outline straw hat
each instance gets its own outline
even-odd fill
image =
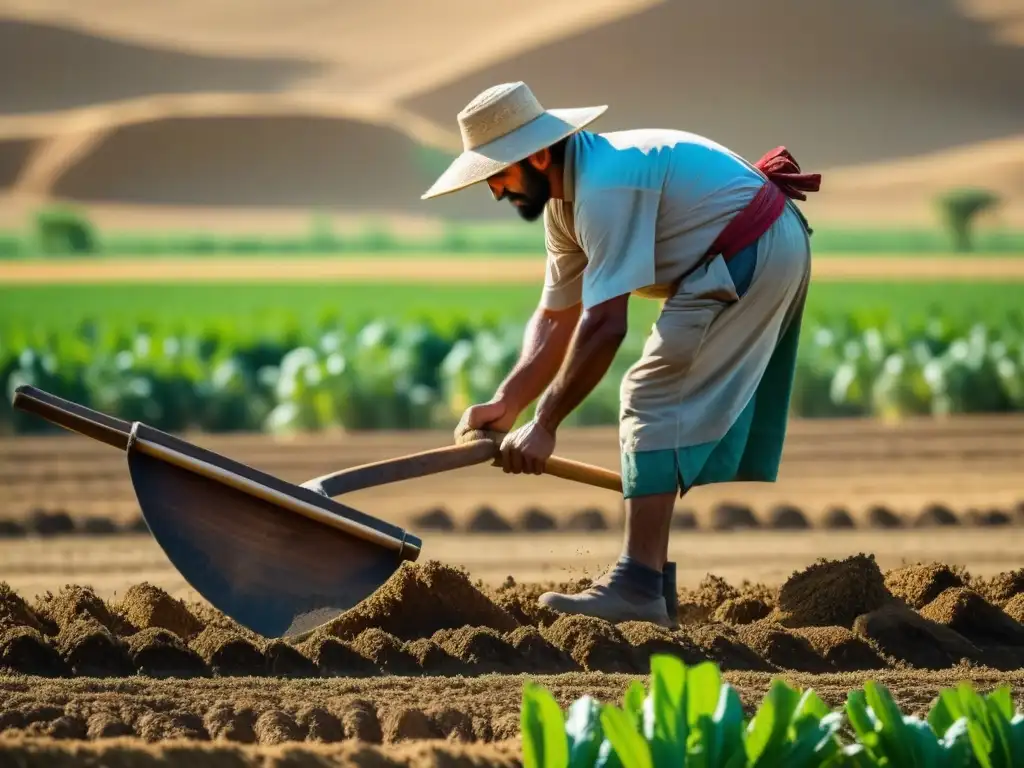
[[[457,191],[484,180],[540,150],[580,130],[595,120],[607,109],[607,105],[578,108],[545,109],[524,82],[499,84],[480,93],[458,115],[464,150],[420,199],[428,199]]]

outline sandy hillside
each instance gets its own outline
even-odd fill
[[[785,142],[806,167],[835,174],[810,211],[820,220],[932,223],[933,192],[969,178],[994,185],[1010,197],[1003,218],[1012,225],[1024,221],[1019,175],[1024,127],[1024,53],[1020,3],[1003,0],[953,0],[893,8],[882,0],[824,6],[805,0],[787,0],[768,6],[743,0],[706,4],[649,0],[603,0],[587,4],[525,2],[511,11],[459,0],[453,5],[389,0],[355,8],[298,0],[285,11],[271,0],[131,4],[101,0],[84,5],[66,0],[10,0],[0,12],[0,190],[0,226],[20,221],[30,201],[55,195],[99,207],[115,222],[168,227],[228,220],[281,228],[314,207],[409,216],[514,219],[507,206],[494,206],[484,189],[425,204],[418,199],[435,171],[411,158],[415,141],[451,150],[459,144],[454,115],[478,90],[505,80],[525,79],[548,105],[610,104],[596,131],[640,125],[671,125],[707,133],[751,156]],[[765,40],[785,39],[795,17],[802,21],[800,45],[765,47]]]

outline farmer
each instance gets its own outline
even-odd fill
[[[644,129],[601,134],[584,129],[606,110],[605,106],[545,110],[523,82],[498,85],[480,94],[457,115],[465,150],[422,197],[428,199],[486,181],[496,200],[507,199],[527,222],[543,216],[546,244],[546,277],[538,306],[529,322],[520,359],[490,401],[467,408],[454,435],[457,442],[480,428],[504,433],[500,457],[505,472],[539,474],[555,449],[557,429],[606,374],[627,333],[627,307],[631,295],[663,302],[640,357],[625,374],[620,391],[620,456],[627,519],[622,556],[591,588],[578,594],[545,593],[539,602],[559,612],[589,615],[615,622],[637,619],[675,627],[677,605],[674,563],[668,562],[669,525],[676,499],[697,485],[738,481],[775,482],[784,442],[798,334],[810,273],[809,228],[791,200],[818,189],[820,176],[803,174],[784,148],[768,154],[756,167],[708,138],[675,130]],[[518,416],[537,399],[534,418],[513,431]]]

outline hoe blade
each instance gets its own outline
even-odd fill
[[[151,533],[175,567],[198,593],[228,616],[265,637],[292,637],[302,634],[355,606],[379,588],[411,553],[379,544],[276,504],[207,472],[184,467],[180,458],[164,459],[142,435],[157,433],[165,444],[167,436],[142,426],[139,443],[128,450],[128,464],[137,499]],[[364,523],[371,519],[332,500],[222,458],[213,463],[210,453],[191,446],[193,452],[202,452],[205,466],[232,467],[244,475],[245,483],[267,477],[273,490],[290,490],[299,500],[315,504],[336,517],[345,512]],[[418,554],[418,538],[405,535],[413,546],[412,559]],[[378,521],[383,530],[394,528]]]

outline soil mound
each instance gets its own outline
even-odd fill
[[[149,711],[142,715],[135,723],[135,730],[139,737],[149,742],[154,742],[175,739],[183,739],[205,741],[209,741],[209,736],[200,717],[194,713],[186,712],[165,712]]]
[[[682,633],[672,632],[667,629],[648,622],[624,622],[617,626],[622,635],[636,650],[643,668],[649,669],[650,657],[655,654],[671,654],[689,664],[696,664],[708,659],[707,654]]]
[[[132,727],[113,714],[105,712],[100,712],[92,715],[86,720],[87,738],[91,740],[115,738],[125,736],[131,736],[135,735]]]
[[[790,630],[793,634],[806,639],[817,654],[839,671],[870,670],[882,669],[887,666],[886,661],[864,640],[845,627],[809,627]]]
[[[381,724],[384,743],[394,743],[413,740],[424,740],[441,739],[442,735],[422,709],[411,707],[401,707],[389,712]]]
[[[634,673],[643,671],[639,656],[617,628],[608,622],[592,617],[577,615],[563,615],[551,625],[541,630],[543,636],[558,648],[566,652],[583,670],[592,671]]]
[[[82,534],[94,536],[113,535],[119,532],[117,524],[107,516],[97,516],[89,515],[80,519],[78,525],[78,529]]]
[[[538,584],[518,584],[509,576],[505,583],[496,589],[490,596],[494,603],[509,614],[521,625],[547,626],[557,620],[559,614],[538,602],[538,598],[549,588]],[[586,586],[581,586],[577,583],[559,585],[551,588],[560,592],[574,594],[589,586],[590,580],[585,580]]]
[[[885,576],[885,586],[894,595],[902,599],[913,608],[920,609],[949,588],[965,586],[961,578],[946,565],[938,563],[913,565],[889,571]]]
[[[370,598],[323,627],[322,632],[344,639],[354,638],[366,629],[379,628],[405,641],[429,636],[442,629],[454,629],[464,626],[490,627],[502,632],[513,631],[520,622],[489,599],[471,583],[465,571],[432,560],[422,564],[405,563]]]
[[[987,580],[981,580],[977,586],[977,590],[992,603],[998,605],[1003,605],[1017,595],[1024,594],[1024,568],[1013,571],[1000,573]]]
[[[19,520],[3,519],[0,522],[0,538],[22,538],[27,535],[27,531],[24,525]]]
[[[767,524],[769,528],[783,530],[799,530],[811,528],[809,521],[801,509],[791,505],[780,505],[773,508],[769,511]]]
[[[867,514],[867,522],[870,527],[888,529],[892,529],[902,527],[903,523],[902,519],[894,512],[888,508],[880,505],[871,507]]]
[[[603,511],[597,508],[591,507],[575,511],[565,520],[564,529],[570,531],[604,531],[609,529],[608,521]]]
[[[152,677],[183,676],[190,677],[207,675],[207,669],[201,658],[193,651],[185,646],[180,637],[166,629],[155,627],[149,627],[127,638],[128,654],[133,665],[140,673]]]
[[[188,609],[183,601],[174,599],[163,590],[145,581],[131,586],[125,593],[121,601],[112,607],[131,624],[141,629],[150,628],[161,628],[173,633],[184,641],[188,641],[203,629],[203,625]]]
[[[27,626],[39,631],[44,628],[23,598],[12,589],[7,582],[0,582],[0,630],[12,627]]]
[[[189,647],[203,659],[215,675],[222,676],[240,675],[245,676],[262,674],[265,667],[265,659],[258,649],[252,642],[235,632],[213,625],[209,625],[189,642]]]
[[[65,585],[55,596],[49,591],[39,598],[34,608],[36,615],[50,619],[58,630],[83,618],[91,618],[116,635],[123,636],[132,634],[138,630],[122,617],[112,613],[105,602],[97,596],[91,588],[77,585]]]
[[[463,627],[459,629],[441,630],[434,634],[433,641],[454,658],[471,665],[480,672],[517,672],[526,671],[524,660],[517,650],[498,632],[491,628]]]
[[[521,530],[532,531],[546,531],[555,530],[557,526],[555,519],[550,515],[541,509],[536,507],[531,507],[522,511],[518,517],[516,523],[516,527]]]
[[[708,620],[722,604],[728,600],[740,597],[740,593],[726,581],[722,578],[713,574],[707,574],[695,590],[684,589],[680,590],[678,611],[679,621],[684,624],[700,622]]]
[[[843,508],[835,507],[828,510],[822,518],[822,526],[827,529],[852,529],[856,527],[855,521],[849,511]]]
[[[419,667],[418,662],[403,647],[403,643],[395,636],[378,628],[371,628],[365,630],[354,639],[351,644],[354,650],[372,663],[376,669],[385,674],[411,674],[417,672]]]
[[[266,665],[267,674],[278,677],[308,677],[317,675],[317,667],[310,659],[306,657],[295,647],[280,640],[273,640],[265,645],[262,650]]]
[[[755,529],[760,527],[760,523],[751,508],[747,505],[731,503],[722,503],[715,506],[711,512],[710,527],[715,530],[730,530],[747,528]]]
[[[307,706],[299,709],[296,715],[296,721],[304,733],[306,741],[326,743],[333,743],[341,741],[344,737],[342,726],[340,720],[324,708]]]
[[[1024,592],[1016,595],[1003,605],[1003,611],[1009,616],[1019,622],[1024,623]]]
[[[66,676],[70,671],[56,650],[46,642],[38,630],[32,627],[23,625],[0,629],[0,668],[26,674],[50,677]]]
[[[303,737],[302,730],[292,716],[280,710],[273,709],[261,712],[254,725],[254,732],[258,743],[267,745],[278,744],[291,741],[301,741]]]
[[[449,676],[464,674],[471,671],[466,664],[453,656],[431,639],[421,638],[414,641],[406,641],[403,645],[403,650],[414,660],[422,672],[434,675]]]
[[[772,664],[779,668],[816,673],[832,671],[831,665],[823,659],[805,637],[786,631],[776,624],[768,620],[763,619],[756,622],[738,627],[737,632],[742,642]]]
[[[28,517],[27,524],[28,529],[37,535],[45,537],[69,534],[74,532],[75,526],[71,517],[67,512],[62,510],[51,512],[45,510],[37,509],[32,511]]]
[[[575,670],[579,668],[568,654],[548,641],[536,627],[530,626],[522,626],[507,635],[506,640],[516,651],[523,660],[527,669],[540,669],[561,672]]]
[[[220,701],[209,707],[203,719],[203,725],[212,740],[218,741],[223,740],[244,743],[253,743],[257,740],[254,732],[255,714],[248,708],[236,709],[232,703]]]
[[[363,742],[380,744],[383,740],[382,728],[376,710],[371,701],[356,699],[346,703],[341,717],[344,739],[355,739]]]
[[[773,618],[788,627],[825,626],[841,626],[850,628],[859,615],[878,609],[891,597],[886,588],[884,578],[873,556],[859,554],[840,561],[820,560],[804,570],[796,573],[781,587]]]
[[[315,664],[320,674],[326,676],[363,676],[372,674],[376,671],[372,663],[358,652],[348,643],[329,636],[319,635],[310,638],[297,647],[303,655]]]
[[[754,597],[737,597],[726,599],[715,611],[712,618],[716,621],[736,625],[743,625],[750,624],[766,617],[771,613],[772,609],[764,600]]]
[[[448,511],[443,508],[437,507],[419,514],[413,517],[411,523],[412,527],[426,531],[451,531],[455,530],[455,523]]]
[[[866,640],[881,653],[890,659],[923,669],[943,669],[957,665],[964,659],[980,661],[980,651],[975,645],[958,633],[947,627],[930,620],[916,613],[903,603],[893,601],[878,609],[859,616],[854,623],[853,632]]]
[[[467,530],[477,532],[500,533],[510,532],[514,530],[512,525],[493,508],[485,505],[478,508],[468,522],[466,526]]]
[[[742,642],[735,628],[728,625],[716,622],[686,628],[679,631],[712,660],[723,668],[748,671],[770,671],[774,668],[753,650]]]
[[[922,616],[952,629],[977,645],[1019,646],[1024,650],[1024,626],[1001,610],[987,601],[974,590],[964,587],[955,587],[946,590],[919,611]]]
[[[1011,523],[1011,516],[1007,513],[998,509],[992,509],[983,511],[972,509],[966,513],[966,519],[970,524],[978,526],[1003,526]]]
[[[956,526],[960,524],[960,520],[954,511],[944,504],[933,504],[928,506],[918,515],[914,521],[914,527]]]
[[[135,670],[123,641],[92,616],[84,615],[63,624],[56,639],[56,646],[61,656],[75,676],[99,677],[132,675]]]

